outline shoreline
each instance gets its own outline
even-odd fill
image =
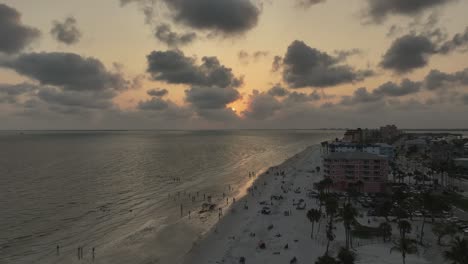
[[[301,172],[305,169],[302,163],[312,160],[309,171],[317,166],[321,166],[321,161],[320,144],[316,144],[308,147],[283,161],[281,164],[270,167],[264,171],[255,178],[247,182],[237,193],[236,198],[236,202],[225,207],[226,211],[222,218],[198,239],[193,244],[192,248],[184,255],[182,263],[186,264],[197,263],[211,263],[217,261],[226,261],[227,259],[221,255],[229,255],[229,250],[234,249],[233,245],[239,237],[235,238],[237,233],[245,233],[243,229],[250,221],[255,219],[258,214],[259,204],[260,200],[269,200],[273,193],[277,193],[282,183],[278,180],[283,176],[275,174],[284,171],[286,175],[294,176],[292,177],[287,177],[293,185],[296,174]],[[321,173],[311,173],[306,177],[313,176],[314,182],[320,180]],[[232,263],[238,263],[238,257],[234,256],[229,258]],[[308,189],[312,189],[312,181],[311,183]],[[249,209],[245,209],[246,204]]]

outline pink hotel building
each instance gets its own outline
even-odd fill
[[[388,177],[389,169],[388,160],[383,156],[362,152],[336,152],[328,154],[324,159],[324,176],[332,179],[334,183],[334,189],[341,191],[346,191],[349,184],[361,181],[363,182],[362,191],[364,192],[373,193],[384,192]]]

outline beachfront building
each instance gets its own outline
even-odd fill
[[[402,131],[397,128],[397,126],[393,125],[385,125],[387,126],[380,127],[380,132],[381,138],[384,142],[388,142],[394,139],[402,134]]]
[[[336,152],[340,153],[349,152],[364,152],[372,154],[384,156],[390,160],[393,160],[395,153],[394,147],[385,143],[365,144],[352,143],[342,142],[334,142],[329,144],[328,148],[331,153]]]
[[[353,143],[366,144],[370,144],[380,142],[390,142],[397,137],[402,134],[402,131],[398,129],[395,125],[389,125],[378,128],[380,129],[360,129],[362,128],[347,130],[345,133],[343,140],[344,142]]]
[[[346,191],[349,185],[362,182],[362,192],[373,193],[384,192],[388,178],[389,168],[388,160],[384,156],[362,152],[335,152],[328,155],[324,158],[324,176],[333,180],[335,189],[341,191]]]

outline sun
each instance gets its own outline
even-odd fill
[[[231,109],[234,113],[235,112],[237,111],[235,107],[231,107]]]

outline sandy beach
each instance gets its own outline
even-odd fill
[[[314,239],[311,238],[311,224],[306,216],[308,210],[312,208],[318,208],[317,199],[307,197],[307,192],[313,189],[313,183],[322,180],[322,173],[315,171],[316,167],[321,165],[320,146],[312,146],[276,167],[271,168],[256,179],[247,195],[232,205],[224,216],[205,236],[195,243],[193,247],[184,259],[184,264],[213,263],[244,263],[266,263],[270,264],[283,263],[312,263],[325,252],[327,240],[324,230],[325,226],[324,220],[320,223],[319,227],[315,226]],[[397,253],[390,254],[391,243],[382,243],[381,239],[365,240],[355,239],[355,245],[358,255],[358,263],[401,263],[401,255]],[[336,223],[336,240],[331,244],[330,249],[333,255],[345,243],[344,230],[342,223]],[[419,264],[430,263],[422,257],[415,255],[409,255],[406,262]],[[301,199],[305,199],[305,209],[299,211],[294,204]],[[262,210],[267,205],[271,210],[271,214],[261,214]],[[378,225],[383,219],[371,219],[371,225]],[[358,221],[368,223],[367,216],[361,216]],[[271,199],[272,196],[281,197],[278,199]],[[394,236],[399,232],[394,228]],[[264,248],[259,247],[264,242]]]

